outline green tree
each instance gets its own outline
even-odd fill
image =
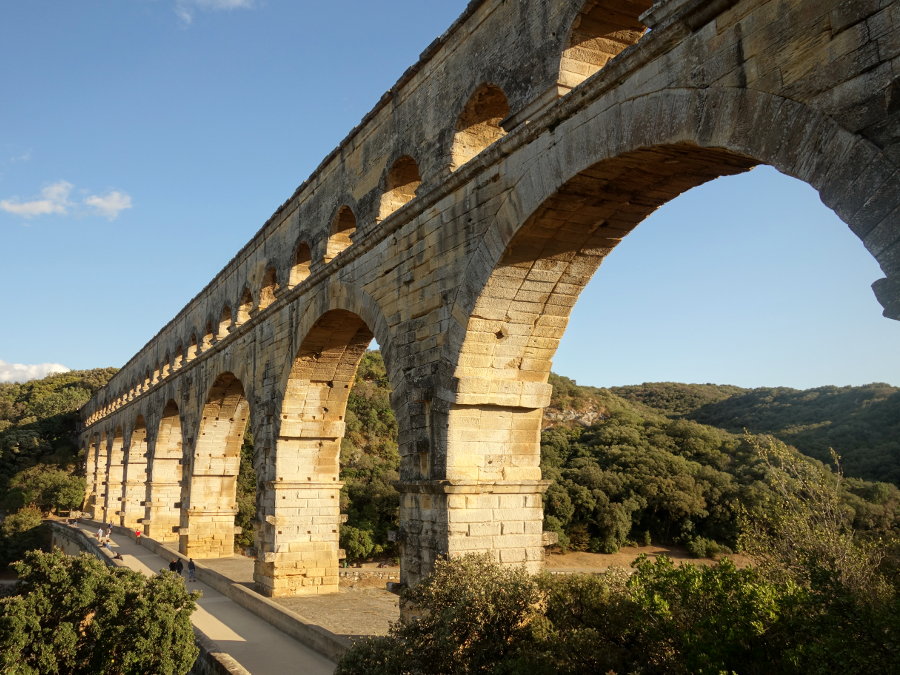
[[[25,505],[36,506],[46,513],[55,510],[66,510],[78,508],[84,499],[86,484],[84,477],[72,475],[69,471],[44,464],[39,464],[17,473],[9,482],[9,491],[3,500],[5,508],[18,508]]]
[[[20,578],[19,594],[0,601],[0,670],[13,674],[63,673],[84,674],[113,673],[136,674],[154,673],[165,674],[186,673],[198,657],[190,617],[199,594],[187,592],[181,579],[168,571],[151,578],[124,568],[111,569],[92,556],[69,557],[59,552],[45,553],[33,551],[15,566]]]
[[[34,506],[26,506],[13,513],[6,516],[0,524],[0,568],[6,569],[13,562],[21,559],[28,550],[45,548],[49,544],[47,533],[42,526],[43,518],[41,510]]]

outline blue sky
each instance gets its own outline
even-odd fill
[[[0,6],[0,76],[5,94],[0,114],[0,280],[9,306],[0,336],[0,380],[40,375],[52,364],[79,369],[123,364],[202,288],[461,11],[466,0],[419,1],[365,2],[317,3],[292,0],[29,0]],[[882,274],[863,246],[807,186],[763,166],[746,175],[716,181],[679,197],[648,219],[612,253],[581,298],[554,363],[557,372],[597,386],[664,380],[803,387],[885,381],[900,386],[900,322],[884,319],[869,287]]]

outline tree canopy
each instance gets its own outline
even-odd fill
[[[19,675],[46,673],[98,674],[107,673],[143,675],[147,673],[172,674],[187,673],[198,655],[190,619],[198,594],[187,591],[181,578],[167,571],[150,578],[125,568],[111,569],[92,556],[70,557],[60,552],[46,553],[31,551],[15,566],[20,578],[18,594],[0,600],[0,664],[3,672]]]

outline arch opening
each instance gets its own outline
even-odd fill
[[[505,511],[489,551],[498,561],[538,569],[542,560],[543,494],[548,485],[541,475],[540,441],[544,408],[549,404],[552,388],[548,383],[552,359],[578,296],[608,253],[643,219],[662,204],[693,187],[717,177],[744,172],[757,164],[756,160],[721,149],[679,144],[639,149],[599,163],[576,174],[542,202],[512,233],[493,269],[477,282],[480,289],[460,331],[451,330],[450,346],[459,350],[452,356],[454,397],[446,414],[445,480],[475,484],[486,501],[500,486],[523,507]],[[449,509],[449,530],[461,534],[448,537],[449,556],[480,549],[479,528],[470,526],[466,513]]]
[[[417,163],[410,156],[402,156],[395,161],[388,173],[386,178],[385,189],[380,201],[378,221],[385,219],[398,209],[410,201],[416,196],[416,192],[421,184],[421,179]]]
[[[238,304],[237,315],[235,325],[241,325],[250,319],[253,306],[253,299],[249,289],[245,287]]]
[[[506,132],[500,124],[510,113],[506,96],[500,88],[487,84],[482,84],[471,97],[457,119],[451,154],[451,171],[454,171],[504,136]]]
[[[227,337],[233,324],[232,312],[230,306],[225,305],[221,312],[215,337],[216,341],[221,341]]]
[[[198,558],[217,558],[231,556],[234,551],[236,504],[236,486],[239,470],[241,445],[250,414],[250,408],[241,381],[231,373],[224,373],[215,380],[206,399],[190,467],[190,479],[182,496],[181,525],[179,529],[180,550],[187,556]]]
[[[311,251],[309,246],[304,242],[299,242],[296,247],[293,263],[290,274],[289,285],[293,287],[305,280],[310,275],[311,257]],[[355,218],[353,225],[355,230]]]
[[[279,287],[275,268],[270,266],[265,271],[260,289],[259,304],[258,308],[261,312],[275,301],[277,292]]]
[[[573,88],[600,70],[611,60],[626,48],[638,42],[647,30],[638,17],[652,6],[654,0],[587,0],[573,22],[566,46],[561,56],[560,64],[559,85],[566,90]]]
[[[332,310],[323,315],[304,338],[288,374],[277,422],[275,461],[263,483],[267,487],[261,498],[259,543],[261,556],[256,564],[254,579],[264,593],[274,596],[302,595],[337,591],[341,517],[340,452],[345,431],[347,405],[358,366],[374,334],[360,317],[346,310]]]
[[[170,399],[163,410],[155,440],[150,451],[147,479],[148,483],[143,522],[144,531],[149,536],[160,542],[178,542],[178,528],[180,520],[181,493],[183,476],[182,435],[182,427],[178,405]]]
[[[192,333],[190,338],[190,342],[187,351],[186,359],[188,362],[193,361],[197,357],[198,351],[198,343],[197,339],[196,334]]]
[[[352,237],[356,230],[357,223],[355,215],[349,206],[344,205],[339,208],[332,222],[330,230],[330,235],[327,242],[326,251],[323,261],[327,263],[334,259],[338,254],[350,247],[352,243]]]
[[[201,345],[200,352],[205,352],[212,347],[214,340],[214,330],[212,321],[208,319],[206,326]]]

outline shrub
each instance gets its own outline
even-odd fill
[[[163,675],[187,673],[198,655],[190,619],[198,593],[188,593],[181,579],[168,571],[150,579],[125,568],[111,569],[92,556],[69,557],[59,552],[47,553],[32,551],[15,566],[20,578],[19,595],[0,599],[0,668],[5,673],[139,674],[156,673]]]

